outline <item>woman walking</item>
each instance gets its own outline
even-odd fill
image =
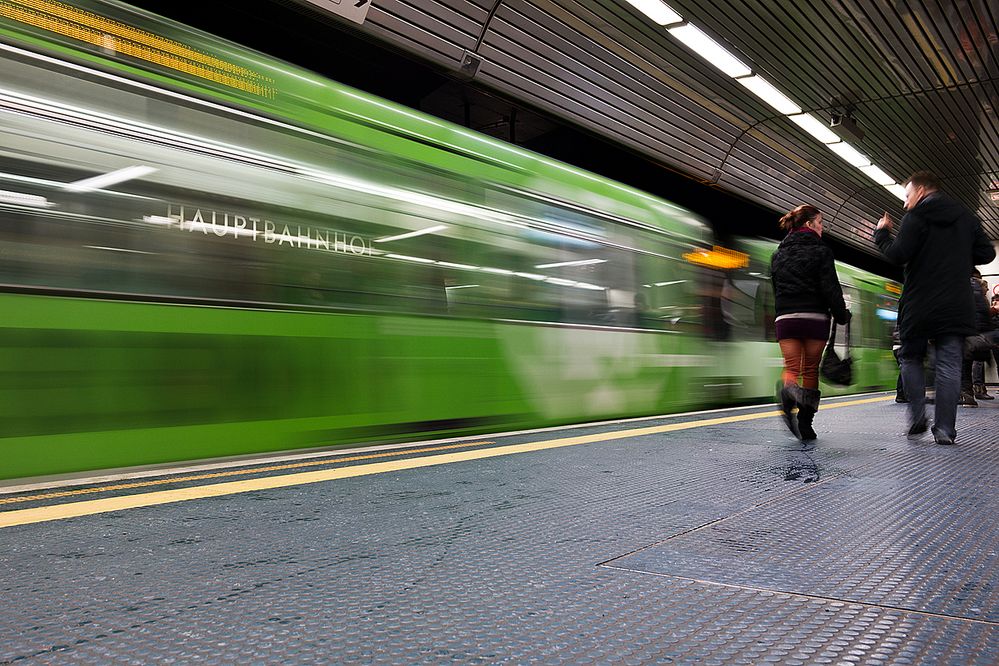
[[[803,441],[816,440],[816,434],[812,426],[821,395],[818,386],[819,363],[830,332],[830,314],[838,325],[849,322],[851,314],[846,308],[841,287],[836,273],[832,251],[822,241],[822,213],[814,206],[806,204],[796,207],[781,218],[780,227],[788,233],[772,257],[771,274],[775,292],[776,332],[784,363],[780,401],[784,420],[791,432]],[[796,421],[791,411],[796,405],[798,409]]]

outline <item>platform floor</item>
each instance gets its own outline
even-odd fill
[[[784,434],[772,406],[285,460],[235,468],[199,470],[0,494],[0,663],[262,663],[425,664],[452,663],[685,664],[999,664],[999,400],[959,412],[957,446],[937,447],[929,436],[914,444],[904,439],[904,407],[880,394],[825,401],[816,419],[819,441],[806,447]]]

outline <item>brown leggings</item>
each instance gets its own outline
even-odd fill
[[[797,383],[799,375],[801,377],[803,388],[812,389],[818,389],[818,371],[822,353],[826,344],[826,340],[807,339],[781,339],[779,345],[783,356],[784,364],[782,379],[785,385]]]

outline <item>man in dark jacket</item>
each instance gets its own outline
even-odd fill
[[[874,233],[874,242],[892,263],[904,265],[904,285],[899,305],[900,357],[905,393],[909,400],[910,425],[908,437],[917,438],[926,431],[924,361],[929,340],[935,343],[936,393],[933,435],[937,444],[953,444],[956,433],[955,424],[961,377],[964,337],[976,334],[973,296],[968,287],[968,279],[975,264],[989,263],[996,254],[977,217],[957,201],[939,191],[939,181],[930,172],[916,172],[906,183],[905,213],[896,239],[891,238],[892,222],[888,212],[880,220]]]

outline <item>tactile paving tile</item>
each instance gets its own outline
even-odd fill
[[[804,448],[785,437],[775,419],[702,429],[104,514],[0,530],[0,660],[36,663],[177,663],[512,664],[995,664],[999,659],[999,632],[995,623],[931,615],[872,604],[812,597],[665,573],[652,575],[597,566],[606,560],[629,561],[706,531],[706,525],[738,525],[745,517],[806,501],[816,490],[841,515],[893,505],[903,512],[905,483],[920,487],[926,501],[957,502],[958,494],[941,490],[921,477],[937,477],[948,488],[996,455],[986,442],[963,444],[948,451],[898,438],[901,419],[894,407],[871,405],[821,413],[819,444]],[[966,492],[956,507],[939,504],[933,522],[941,532],[992,508]],[[749,522],[725,537],[752,548],[770,547],[774,527]],[[865,549],[888,553],[901,531],[865,535]],[[994,582],[994,577],[965,573],[966,581]],[[988,424],[986,410],[964,420]],[[857,569],[872,555],[854,551]]]

